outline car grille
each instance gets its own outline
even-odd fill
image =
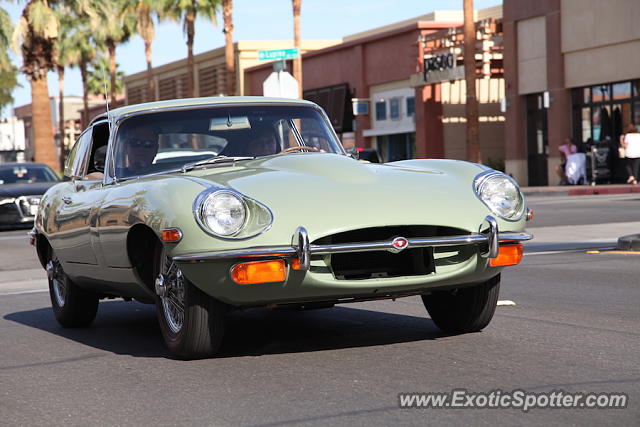
[[[12,224],[19,223],[23,217],[22,213],[17,205],[13,199],[0,200],[0,225]]]
[[[336,279],[341,280],[355,280],[409,276],[426,275],[436,272],[438,266],[454,265],[468,259],[469,250],[463,247],[427,248],[409,248],[397,253],[386,251],[357,252],[332,254],[323,258]],[[323,237],[311,243],[318,245],[370,242],[390,240],[396,237],[415,238],[425,238],[443,236],[453,236],[470,234],[462,230],[449,227],[429,226],[389,226],[354,230]]]

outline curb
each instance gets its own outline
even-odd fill
[[[618,239],[617,246],[618,250],[631,251],[640,251],[640,234],[633,234],[631,235],[623,236]]]
[[[572,196],[595,195],[618,194],[623,194],[640,193],[640,186],[625,185],[620,185],[581,186],[544,187],[522,187],[521,190],[525,196]]]

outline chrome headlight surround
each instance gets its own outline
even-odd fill
[[[226,188],[212,187],[199,194],[194,202],[193,211],[196,221],[203,231],[212,236],[227,240],[241,240],[253,237],[269,229],[273,221],[273,216],[270,210],[261,203],[233,190]],[[216,227],[215,219],[211,212],[216,202],[230,205],[237,210],[241,208],[240,214],[236,213],[240,218],[226,230]]]
[[[513,178],[501,172],[493,170],[488,170],[477,175],[474,179],[473,187],[476,195],[489,209],[494,214],[505,220],[515,222],[521,220],[526,209],[524,197],[521,192],[517,183]]]

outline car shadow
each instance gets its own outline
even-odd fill
[[[218,358],[306,352],[375,346],[438,339],[449,335],[439,330],[427,316],[423,317],[389,313],[342,306],[316,310],[277,310],[257,308],[234,311],[227,314],[227,331]],[[54,319],[51,308],[43,308],[6,314],[5,319],[34,328],[86,345],[106,351],[138,357],[172,357],[164,345],[158,325],[154,306],[134,302],[108,301],[100,303],[98,314],[91,327],[75,329],[62,328]]]

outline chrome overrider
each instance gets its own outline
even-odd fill
[[[297,258],[300,262],[299,269],[305,271],[309,269],[311,255],[321,255],[352,252],[385,251],[398,252],[398,248],[394,243],[395,239],[384,241],[318,245],[310,244],[307,230],[303,227],[298,227],[293,235],[291,246],[266,246],[235,250],[217,251],[173,256],[174,261],[181,262],[199,262],[248,257],[264,257]],[[481,257],[494,258],[498,256],[498,242],[518,243],[534,238],[531,234],[523,232],[511,232],[499,233],[497,221],[491,216],[487,216],[483,222],[478,233],[474,234],[455,236],[445,236],[429,238],[412,238],[406,239],[407,243],[402,249],[411,248],[471,245],[487,245],[486,250],[481,251]]]

